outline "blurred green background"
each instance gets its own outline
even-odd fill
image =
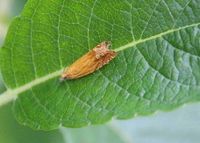
[[[122,121],[114,120],[110,122],[105,125],[93,126],[88,127],[79,129],[72,129],[60,128],[60,129],[48,132],[40,131],[34,131],[31,129],[18,124],[12,115],[11,103],[0,108],[0,143],[170,143],[200,143],[200,104],[193,104],[182,107],[174,111],[166,113],[160,112],[150,116],[144,117],[137,117],[131,120]],[[9,24],[14,16],[19,15],[24,6],[26,0],[0,0],[0,48],[3,43]],[[1,74],[0,76],[0,93],[3,93],[6,89],[3,84]]]

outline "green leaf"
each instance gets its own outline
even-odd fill
[[[149,1],[137,1],[129,0],[125,1],[93,0],[83,2],[68,0],[29,0],[20,16],[13,21],[11,25],[4,45],[0,52],[0,68],[5,82],[9,90],[4,96],[17,95],[17,99],[14,103],[14,113],[18,121],[35,129],[43,129],[47,130],[57,128],[61,125],[67,127],[79,127],[91,124],[101,124],[113,118],[122,119],[126,119],[138,115],[145,115],[150,114],[158,110],[169,110],[186,103],[200,100],[200,39],[200,0],[164,1],[159,0]],[[59,82],[59,77],[64,67],[68,66],[75,60],[92,48],[104,40],[110,40],[113,44],[112,48],[119,52],[117,57],[108,65],[93,74],[83,78],[75,80],[70,80],[63,83]]]

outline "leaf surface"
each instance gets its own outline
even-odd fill
[[[67,127],[79,127],[91,124],[101,124],[113,118],[122,119],[126,119],[138,115],[145,115],[150,114],[158,110],[169,110],[186,103],[200,100],[200,34],[200,0],[185,0],[167,1],[163,0],[145,1],[130,0],[122,1],[118,0],[114,1],[104,0],[75,1],[69,0],[29,0],[20,16],[13,21],[11,25],[4,45],[0,52],[0,67],[5,83],[10,90],[10,94],[16,94],[18,97],[13,106],[15,115],[18,121],[35,129],[43,129],[47,130],[57,128],[61,125]],[[70,80],[63,83],[59,82],[59,77],[64,67],[68,66],[75,60],[104,40],[108,40],[112,41],[112,48],[118,52],[118,56],[110,63],[98,71],[93,74],[83,78],[75,80]]]

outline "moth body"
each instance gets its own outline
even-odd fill
[[[106,64],[110,61],[116,56],[116,52],[112,50],[109,49],[109,47],[111,44],[111,42],[109,42],[105,41],[101,43],[77,60],[71,65],[65,69],[62,75],[61,76],[61,80],[70,79],[76,79],[87,75],[92,73],[100,68]]]

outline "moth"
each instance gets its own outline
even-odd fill
[[[111,47],[111,42],[109,41],[105,41],[99,44],[94,48],[87,53],[81,57],[68,67],[66,68],[65,69],[61,76],[61,81],[65,80],[66,79],[75,79],[83,77],[94,72],[102,67],[106,64],[110,62],[112,59],[116,57],[117,53],[114,51],[109,49],[110,45]]]

